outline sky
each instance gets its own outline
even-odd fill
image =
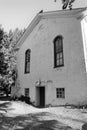
[[[6,32],[7,32],[12,29],[13,31],[16,28],[22,29],[27,28],[27,27],[38,12],[43,9],[43,11],[61,10],[62,7],[61,0],[57,0],[57,2],[54,2],[54,0],[0,0],[0,23],[2,27],[3,27]],[[86,7],[87,7],[87,0],[76,0],[73,4],[73,8]]]

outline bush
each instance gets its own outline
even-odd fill
[[[27,97],[23,95],[21,95],[18,99],[18,100],[26,102],[28,104],[32,104],[30,100],[30,97]]]
[[[87,123],[85,123],[84,125],[83,123],[82,130],[87,130]]]
[[[30,101],[30,97],[27,97],[23,95],[22,95],[19,97],[15,96],[10,99],[11,100],[15,101],[19,101],[26,102],[28,104],[30,104],[34,106],[32,102]]]

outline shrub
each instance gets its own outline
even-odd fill
[[[30,100],[30,97],[27,97],[23,95],[21,95],[18,99],[18,100],[26,102],[28,104],[32,104]]]

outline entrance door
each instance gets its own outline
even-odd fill
[[[40,107],[45,107],[45,87],[40,87]]]
[[[40,107],[45,107],[45,87],[37,87],[36,91],[37,95],[37,105]]]

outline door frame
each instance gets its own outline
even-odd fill
[[[45,107],[45,99],[46,95],[45,97],[46,93],[45,90],[45,86],[37,86],[36,89],[36,105],[40,107]],[[42,91],[43,90],[44,90],[43,93],[43,95],[41,95]],[[42,104],[41,102],[42,100]],[[42,90],[41,91],[41,89],[42,89]]]

